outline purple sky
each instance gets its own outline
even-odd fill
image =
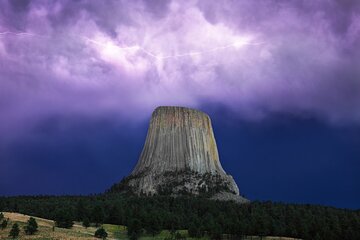
[[[311,117],[330,126],[358,126],[360,122],[360,1],[355,0],[321,1],[317,0],[305,1],[298,0],[288,1],[253,0],[153,1],[51,1],[1,0],[0,8],[0,151],[30,134],[50,118],[81,119],[97,119],[107,117],[120,124],[143,123],[157,105],[181,105],[198,108],[211,105],[221,105],[237,119],[252,122],[259,122],[267,119],[274,114],[287,114],[297,117]],[[68,129],[65,122],[57,127]]]
[[[1,121],[0,130],[3,134],[26,131],[42,119],[52,115],[75,115],[94,117],[110,114],[120,121],[126,119],[135,120],[145,118],[157,105],[183,105],[197,107],[204,103],[213,102],[223,104],[241,118],[259,120],[271,113],[289,113],[297,115],[309,114],[335,124],[358,124],[360,120],[360,18],[359,1],[156,1],[30,1],[0,1],[0,67],[0,111]],[[19,36],[11,33],[27,33]]]

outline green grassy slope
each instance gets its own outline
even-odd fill
[[[14,223],[18,223],[21,229],[20,234],[18,239],[46,240],[54,239],[62,240],[60,239],[67,240],[78,240],[96,239],[93,237],[96,230],[97,229],[93,226],[86,228],[82,226],[80,222],[75,222],[73,227],[70,229],[56,228],[58,227],[53,228],[55,221],[42,218],[35,217],[39,227],[37,233],[33,235],[29,236],[24,233],[23,229],[30,216],[18,213],[5,212],[4,216],[9,219],[9,224],[4,230],[0,230],[0,239],[13,239],[8,237],[11,227]],[[108,239],[128,239],[127,234],[127,230],[126,226],[109,224],[104,224],[102,225],[108,234]],[[154,236],[145,234],[141,234],[140,240],[155,239],[174,239],[174,235],[172,235],[170,231],[166,230],[162,230],[159,234]],[[294,238],[276,237],[264,237],[261,239],[268,240],[289,240]],[[181,234],[184,238],[189,239],[194,239],[188,237],[188,233],[187,230],[178,230],[177,232]],[[254,236],[249,236],[244,239],[248,240],[250,239],[257,240],[262,238]],[[208,237],[204,237],[201,239],[209,239]]]

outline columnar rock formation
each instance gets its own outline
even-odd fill
[[[226,174],[220,163],[216,144],[209,116],[201,111],[182,107],[159,107],[153,112],[147,135],[145,144],[139,160],[131,175],[112,187],[109,191],[130,191],[136,194],[144,194],[148,195],[161,194],[177,195],[182,194],[203,194],[213,198],[224,199],[230,199],[242,202],[247,200],[239,196],[239,191],[235,182],[231,176]]]

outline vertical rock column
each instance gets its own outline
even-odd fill
[[[159,107],[153,112],[145,144],[139,160],[132,174],[135,175],[140,173],[149,172],[153,174],[159,174],[164,172],[173,171],[189,170],[201,173],[212,173],[225,174],[220,163],[216,144],[209,116],[202,112],[192,109],[181,107]]]
[[[172,107],[164,106],[156,108],[152,115],[144,147],[136,166],[130,175],[121,182],[113,186],[109,191],[130,191],[136,194],[144,194],[148,195],[159,194],[179,195],[180,194],[204,194],[207,196],[211,196],[216,199],[227,200],[231,199],[240,202],[248,201],[239,196],[239,190],[235,182],[231,176],[226,174],[221,165],[210,119],[208,115],[198,110],[182,107]]]

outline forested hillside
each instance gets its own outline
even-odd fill
[[[17,212],[50,219],[67,218],[74,221],[82,221],[87,219],[94,223],[107,223],[125,225],[131,228],[143,229],[147,232],[156,234],[163,229],[173,230],[188,229],[191,236],[201,236],[205,234],[214,238],[219,238],[224,234],[234,237],[240,237],[245,235],[274,236],[283,236],[307,239],[352,239],[360,239],[360,211],[354,211],[314,205],[304,205],[264,202],[255,202],[241,205],[231,202],[222,202],[192,197],[181,197],[175,198],[163,196],[151,197],[138,197],[113,194],[80,196],[34,196],[0,197],[0,211]]]

